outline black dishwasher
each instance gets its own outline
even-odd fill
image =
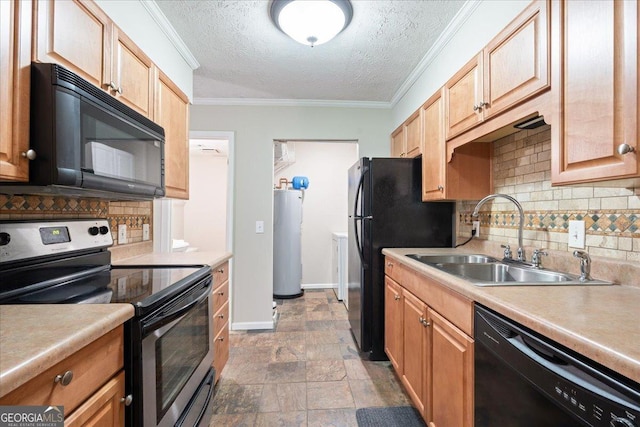
[[[598,364],[476,303],[475,314],[475,427],[571,427],[575,426],[640,427],[640,384],[621,376]]]

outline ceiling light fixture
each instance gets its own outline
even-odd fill
[[[348,26],[354,13],[349,0],[273,0],[270,9],[271,18],[277,27],[286,34],[300,43],[313,47],[328,42]]]

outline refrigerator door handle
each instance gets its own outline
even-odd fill
[[[366,166],[362,171],[356,192],[353,214],[352,218],[354,226],[354,232],[356,243],[358,250],[358,254],[364,269],[368,269],[368,265],[365,262],[364,258],[363,251],[360,241],[360,237],[358,233],[357,221],[361,221],[365,219],[372,219],[372,216],[365,217],[357,215],[357,210],[360,194],[361,189],[362,189],[365,177],[369,170]]]

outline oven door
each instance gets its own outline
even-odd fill
[[[142,320],[142,410],[144,426],[174,426],[205,378],[213,363],[212,298],[212,282],[210,278],[202,281],[190,290],[148,317]]]

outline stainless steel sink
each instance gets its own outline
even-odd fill
[[[476,254],[431,255],[409,254],[408,257],[427,264],[469,264],[486,263],[499,262],[495,258],[484,255]]]
[[[408,257],[441,270],[445,272],[464,279],[478,286],[503,286],[526,285],[611,285],[611,282],[596,280],[581,282],[578,277],[570,274],[534,267],[530,265],[513,261],[501,261],[489,256],[478,254],[424,255],[416,254],[409,254]]]

